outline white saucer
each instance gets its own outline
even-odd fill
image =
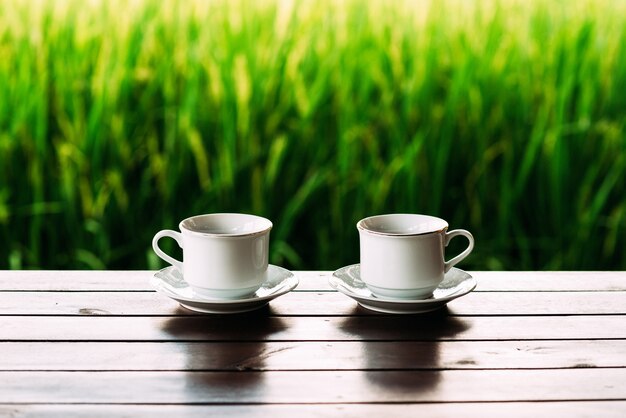
[[[457,268],[452,268],[445,276],[443,281],[434,291],[432,297],[423,299],[394,299],[375,296],[360,279],[360,264],[354,264],[335,271],[329,279],[330,286],[355,300],[362,306],[373,311],[397,314],[411,314],[429,312],[445,306],[447,302],[471,292],[476,286],[476,280],[469,274]]]
[[[273,265],[268,265],[268,277],[261,287],[252,296],[241,299],[210,299],[195,292],[184,279],[182,274],[172,265],[155,273],[150,281],[157,291],[177,301],[184,307],[191,310],[204,313],[227,314],[246,312],[261,308],[275,298],[291,291],[298,285],[298,280],[289,270]]]

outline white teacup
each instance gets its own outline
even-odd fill
[[[152,242],[153,249],[159,257],[176,267],[182,273],[185,280],[197,293],[205,297],[229,299],[240,298],[253,294],[263,283],[266,279],[268,263],[269,234],[273,223],[265,218],[253,215],[232,213],[217,213],[196,216],[185,219],[179,225],[180,232],[169,230],[158,231]],[[183,262],[177,260],[163,252],[158,245],[158,241],[163,237],[172,237],[183,250]]]
[[[361,220],[357,223],[360,239],[360,271],[361,279],[374,294],[384,297],[408,299],[418,299],[430,297],[432,293],[443,280],[446,272],[470,253],[474,246],[474,239],[470,232],[460,229],[447,232],[448,224],[445,220],[431,216],[414,214],[391,214],[369,217]],[[469,240],[469,246],[460,254],[448,261],[444,261],[444,249],[452,238],[461,235]]]

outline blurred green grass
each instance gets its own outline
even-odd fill
[[[161,265],[150,249],[151,236],[159,229],[176,227],[179,220],[194,214],[231,211],[254,213],[273,219],[271,262],[296,269],[333,269],[359,260],[355,222],[368,215],[392,212],[426,213],[446,218],[452,227],[472,230],[478,246],[462,267],[472,269],[626,269],[626,1],[521,1],[489,0],[465,1],[151,1],[12,1],[0,2],[0,268],[156,268]]]

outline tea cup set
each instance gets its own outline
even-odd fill
[[[260,216],[236,213],[215,213],[190,217],[180,222],[179,231],[163,230],[155,234],[152,244],[155,253],[171,265],[154,274],[150,282],[157,291],[178,302],[184,307],[198,312],[224,314],[245,312],[261,308],[272,300],[293,290],[298,284],[298,278],[287,269],[269,264],[269,239],[272,222]],[[368,217],[357,222],[360,244],[360,263],[344,267],[335,271],[329,279],[330,286],[367,309],[384,313],[411,314],[426,312],[441,308],[448,302],[472,291],[477,282],[467,273],[453,266],[470,254],[474,246],[474,239],[470,232],[460,229],[449,231],[446,220],[431,216],[414,214],[390,214]],[[465,250],[448,261],[444,259],[445,248],[455,236],[464,236],[469,243]],[[165,253],[159,246],[159,240],[165,237],[173,238],[183,250],[183,262]]]

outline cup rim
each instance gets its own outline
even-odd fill
[[[362,219],[356,224],[358,230],[369,234],[376,235],[394,237],[407,237],[420,236],[444,232],[449,228],[448,222],[441,218],[433,216],[420,214],[400,213],[396,213],[392,214],[386,214],[370,216]],[[423,220],[433,222],[439,224],[437,227],[433,227],[424,231],[416,232],[390,232],[378,230],[370,228],[367,224],[377,219],[388,218],[395,218],[402,217],[420,218]]]
[[[268,219],[264,217],[256,215],[243,213],[211,213],[207,214],[196,215],[183,219],[179,224],[179,228],[181,232],[199,236],[215,238],[228,238],[247,237],[265,234],[271,230],[274,224]],[[216,217],[218,216],[226,216],[241,217],[254,218],[266,224],[261,228],[255,229],[249,232],[241,233],[215,233],[198,231],[188,228],[185,224],[193,219],[202,218]]]

